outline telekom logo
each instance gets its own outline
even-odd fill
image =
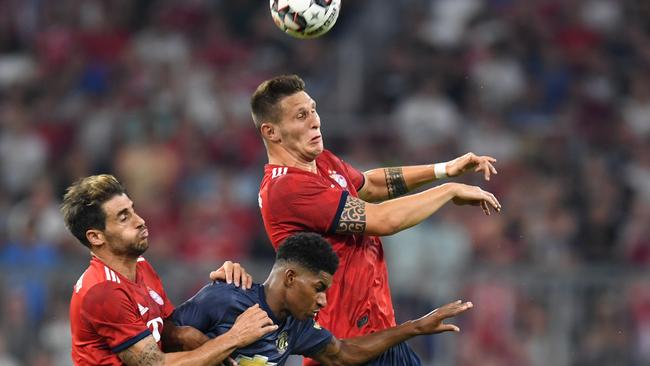
[[[146,325],[150,328],[154,338],[156,342],[159,342],[161,338],[160,331],[161,330],[163,325],[163,321],[161,317],[157,317],[153,319],[149,321],[148,321]]]

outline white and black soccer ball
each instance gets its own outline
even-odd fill
[[[334,25],[339,15],[341,0],[270,0],[270,10],[274,22],[283,32],[297,38],[306,39],[319,37],[329,31]]]

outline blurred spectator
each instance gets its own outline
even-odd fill
[[[109,171],[124,180],[152,232],[150,256],[181,289],[189,275],[224,259],[237,259],[264,273],[273,253],[262,230],[257,198],[264,149],[250,121],[249,95],[260,81],[275,74],[299,73],[319,105],[324,137],[356,165],[370,167],[396,162],[442,161],[468,151],[496,156],[499,175],[479,185],[497,194],[504,209],[486,220],[470,207],[447,207],[430,221],[384,241],[398,317],[409,318],[432,305],[461,295],[476,305],[463,322],[460,337],[426,338],[414,343],[426,365],[521,365],[648,364],[650,360],[647,266],[650,261],[650,26],[650,2],[627,0],[454,0],[344,1],[338,23],[329,34],[311,41],[294,40],[276,29],[265,5],[257,1],[97,0],[24,1],[0,0],[0,211],[0,365],[70,364],[63,325],[71,287],[70,268],[83,268],[87,258],[81,247],[64,232],[57,208],[63,188],[81,176]]]

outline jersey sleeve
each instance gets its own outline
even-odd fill
[[[279,177],[273,184],[272,193],[269,194],[270,207],[279,222],[286,223],[305,231],[313,231],[322,233],[333,232],[331,228],[335,229],[347,198],[348,192],[337,186],[317,178],[299,174]],[[274,240],[274,244],[279,245],[280,243]]]
[[[85,296],[81,306],[82,317],[88,320],[98,335],[105,339],[112,352],[117,353],[126,349],[152,333],[142,319],[134,301],[129,296],[119,285],[110,281],[93,286]]]
[[[204,333],[208,333],[214,324],[221,322],[224,315],[228,308],[228,304],[232,296],[232,291],[226,286],[219,282],[205,286],[194,296],[186,301],[176,308],[172,315],[174,323],[179,326],[191,326],[199,330]]]
[[[346,162],[339,158],[341,164],[344,166],[345,171],[347,175],[350,179],[351,183],[357,191],[361,190],[365,183],[365,178],[364,174]]]
[[[307,356],[313,355],[322,350],[325,346],[331,342],[332,338],[332,334],[327,330],[321,327],[314,319],[308,321],[304,321],[295,345],[293,353],[295,354]]]

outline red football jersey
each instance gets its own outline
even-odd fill
[[[313,173],[296,168],[266,164],[259,196],[259,202],[266,231],[275,249],[291,234],[305,231],[316,232],[324,236],[332,245],[340,260],[339,267],[333,278],[332,286],[327,292],[328,305],[318,313],[318,322],[339,338],[348,338],[381,330],[395,325],[395,320],[382,245],[379,237],[363,235],[335,235],[339,217],[348,195],[359,197],[357,192],[364,184],[364,175],[325,149],[316,159],[318,173]]]
[[[116,354],[152,334],[159,345],[163,327],[163,320],[172,314],[174,307],[167,297],[160,279],[150,264],[142,257],[138,258],[135,283],[131,281],[106,265],[96,257],[92,257],[89,266],[79,279],[74,287],[70,307],[70,318],[72,338],[72,360],[75,365],[124,365]]]

